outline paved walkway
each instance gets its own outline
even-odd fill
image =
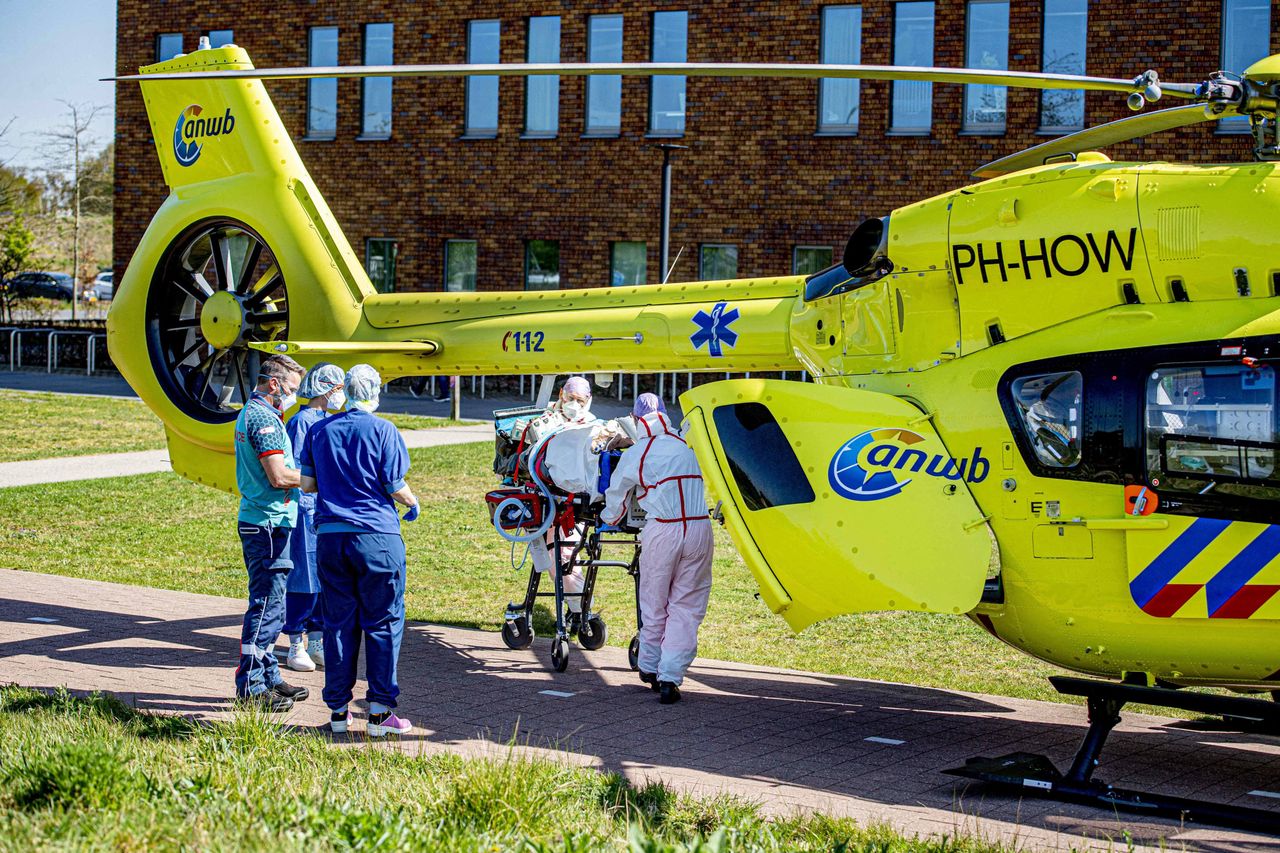
[[[393,747],[417,754],[449,749],[466,754],[500,754],[514,738],[523,749],[625,774],[631,780],[657,779],[702,796],[727,792],[759,802],[772,814],[807,808],[891,825],[908,833],[969,833],[1034,849],[1125,848],[1167,842],[1171,848],[1222,851],[1277,849],[1275,837],[1147,819],[1016,795],[941,774],[974,754],[999,755],[1016,750],[1044,752],[1065,767],[1085,729],[1083,708],[703,660],[694,664],[682,704],[661,707],[629,670],[623,649],[573,650],[568,671],[557,675],[548,666],[549,645],[543,638],[524,653],[507,650],[497,634],[417,623],[406,630],[401,661],[402,709],[420,728]],[[243,603],[236,600],[0,569],[0,683],[110,691],[142,708],[209,719],[227,715]],[[1280,738],[1213,730],[1184,721],[1128,714],[1112,738],[1099,776],[1120,785],[1275,809],[1280,827],[1280,801],[1249,793],[1280,788]],[[322,730],[328,714],[316,697],[293,710],[289,723]],[[335,741],[364,746],[363,721]],[[323,673],[289,676],[319,694]]]
[[[0,463],[0,488],[58,482],[116,477],[170,471],[171,467],[167,449],[89,455]],[[422,430],[401,430],[408,448],[430,447],[493,440],[494,431],[491,424],[481,423]]]

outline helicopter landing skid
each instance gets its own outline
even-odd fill
[[[1189,823],[1212,824],[1275,832],[1280,831],[1280,814],[1264,810],[1121,789],[1093,779],[1107,737],[1120,720],[1120,710],[1128,701],[1222,716],[1272,727],[1280,726],[1280,704],[1254,699],[1181,692],[1174,689],[1107,682],[1053,675],[1049,680],[1060,693],[1087,697],[1090,725],[1069,770],[1063,775],[1047,756],[1019,752],[996,758],[978,757],[969,759],[965,766],[943,772],[980,781],[1017,786],[1026,792],[1059,799],[1148,814],[1170,816]]]

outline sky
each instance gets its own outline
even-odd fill
[[[0,87],[0,129],[13,118],[13,123],[0,142],[0,163],[12,167],[38,169],[45,164],[40,134],[65,120],[65,107],[58,100],[104,107],[90,131],[89,149],[96,152],[111,141],[114,124],[114,84],[99,82],[99,78],[113,75],[115,68],[116,26],[116,0],[0,0],[0,56],[4,57],[3,83]]]

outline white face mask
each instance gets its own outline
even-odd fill
[[[375,400],[371,401],[353,401],[351,405],[367,413],[372,413],[376,411],[379,405],[379,401]]]
[[[283,397],[279,398],[279,408],[281,412],[287,411],[289,409],[296,403],[297,399],[296,393],[291,393]]]
[[[329,411],[336,411],[341,410],[346,401],[345,392],[341,389],[337,389],[328,395],[326,406]]]
[[[586,414],[589,409],[589,405],[575,400],[567,400],[562,402],[562,412],[569,420],[575,420]]]

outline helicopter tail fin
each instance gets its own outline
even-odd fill
[[[306,173],[289,134],[259,80],[195,80],[187,81],[145,81],[140,84],[150,126],[166,183],[173,190],[248,173],[293,176]],[[203,49],[140,69],[140,73],[146,74],[224,70],[245,70],[253,68],[245,49],[230,46],[216,49]]]

